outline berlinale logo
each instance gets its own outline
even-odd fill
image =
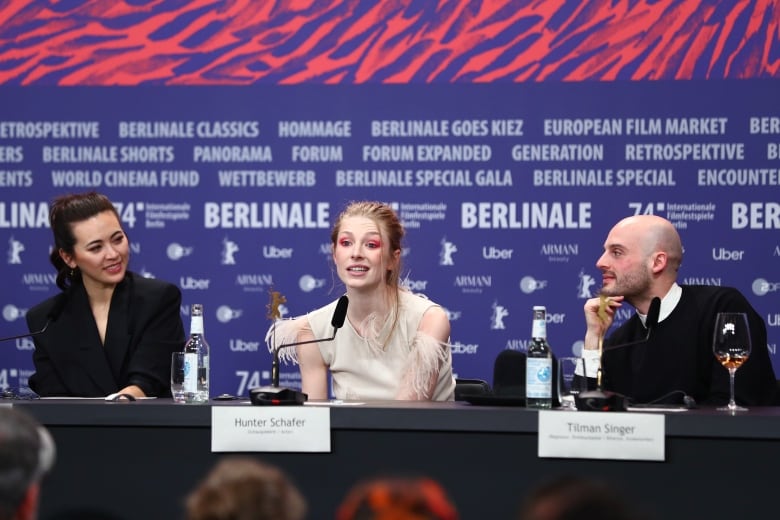
[[[227,237],[224,237],[222,243],[223,245],[221,253],[221,259],[220,263],[223,265],[236,265],[235,255],[240,249],[237,243],[231,240]]]
[[[446,266],[450,266],[454,265],[454,261],[452,257],[454,253],[458,251],[456,244],[447,240],[446,237],[443,237],[440,242],[441,246],[439,257],[439,265]]]
[[[21,253],[26,249],[23,243],[17,240],[12,236],[8,240],[9,245],[8,254],[8,264],[22,264]]]
[[[492,307],[490,330],[505,330],[504,318],[508,316],[509,312],[507,308],[501,305],[499,305],[497,301],[493,301]]]

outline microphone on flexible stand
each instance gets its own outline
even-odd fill
[[[345,322],[348,304],[348,299],[345,294],[338,301],[331,322],[333,329],[332,337],[282,344],[272,350],[272,377],[271,386],[253,388],[249,390],[250,401],[254,405],[302,405],[308,398],[307,394],[293,389],[279,387],[279,352],[283,349],[307,344],[334,340],[337,332]]]
[[[0,338],[0,342],[9,341],[22,338],[38,336],[46,332],[51,323],[57,320],[67,302],[67,299],[64,295],[60,295],[51,309],[47,314],[45,323],[41,329],[23,334]],[[15,399],[19,396],[10,389],[5,389],[0,394],[0,398],[5,399]]]
[[[575,397],[575,402],[577,410],[594,411],[622,411],[626,410],[625,398],[621,395],[614,392],[606,391],[602,390],[602,372],[603,364],[600,359],[597,378],[597,389],[592,391],[582,392]],[[645,321],[645,325],[647,332],[643,339],[622,344],[609,346],[603,350],[603,352],[636,345],[649,341],[652,331],[658,322],[660,310],[661,301],[659,297],[654,297],[651,301]]]
[[[3,342],[28,337],[32,337],[45,333],[51,323],[57,320],[67,302],[67,298],[61,295],[57,300],[52,308],[46,316],[46,321],[41,329],[23,334],[0,338],[0,342]]]

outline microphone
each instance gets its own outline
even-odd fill
[[[41,329],[23,334],[0,338],[0,342],[3,342],[28,337],[32,337],[45,333],[51,323],[57,320],[67,302],[67,298],[62,295],[60,295],[55,302],[51,310],[47,314],[46,321]]]
[[[296,342],[280,345],[272,351],[272,382],[271,386],[253,388],[249,390],[250,400],[253,405],[302,405],[308,398],[307,394],[293,389],[279,387],[279,352],[283,349],[295,347],[302,345],[334,340],[337,332],[345,322],[348,304],[348,297],[344,295],[339,298],[331,320],[331,324],[333,328],[333,333],[330,337]]]
[[[331,322],[334,329],[332,337],[327,338],[310,340],[285,344],[279,346],[273,350],[272,369],[272,387],[279,387],[279,354],[280,350],[292,347],[324,341],[332,341],[335,337],[337,330],[341,328],[345,322],[348,303],[348,297],[345,295],[338,300]]]
[[[625,411],[626,407],[625,396],[609,391],[604,391],[600,388],[601,372],[598,378],[600,387],[593,391],[582,392],[575,397],[575,405],[578,410],[593,411]],[[650,340],[653,329],[657,326],[659,318],[661,301],[660,297],[655,297],[651,300],[645,320],[645,327],[647,330],[645,337],[639,340],[616,345],[612,345],[604,348],[602,354],[614,350],[644,343]],[[599,366],[599,372],[602,371],[603,366]]]
[[[661,301],[659,297],[654,297],[651,301],[645,321],[645,327],[647,331],[645,337],[642,339],[626,343],[615,345],[611,345],[604,348],[604,352],[618,349],[643,343],[649,341],[653,329],[657,326],[660,312]]]

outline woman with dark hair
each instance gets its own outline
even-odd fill
[[[177,287],[165,282],[145,278],[128,271],[129,243],[113,204],[103,194],[91,193],[66,195],[54,199],[50,212],[50,225],[55,239],[50,259],[57,271],[56,284],[63,292],[28,310],[27,323],[30,331],[46,330],[34,337],[35,347],[33,358],[36,372],[29,378],[30,388],[41,396],[99,397],[117,393],[138,397],[170,395],[170,352],[183,349],[184,331],[180,316],[181,293]]]
[[[310,399],[328,399],[328,375],[332,376],[333,394],[340,399],[383,400],[453,400],[455,383],[452,373],[452,359],[449,341],[450,325],[446,312],[438,305],[424,296],[413,293],[401,286],[401,242],[405,231],[393,208],[380,202],[363,201],[350,204],[338,217],[331,234],[332,255],[338,277],[344,283],[349,301],[345,324],[332,341],[283,350],[280,354],[300,363],[303,390]],[[331,318],[339,302],[333,302],[297,319],[277,321],[266,336],[270,346],[328,337],[332,334]]]

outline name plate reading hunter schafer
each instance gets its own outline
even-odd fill
[[[665,460],[665,415],[659,414],[612,413],[553,411],[540,411],[538,429],[538,457],[549,457],[595,459],[640,460],[661,461]]]
[[[213,406],[212,411],[211,446],[212,452],[331,452],[330,408],[314,407],[257,407]]]

